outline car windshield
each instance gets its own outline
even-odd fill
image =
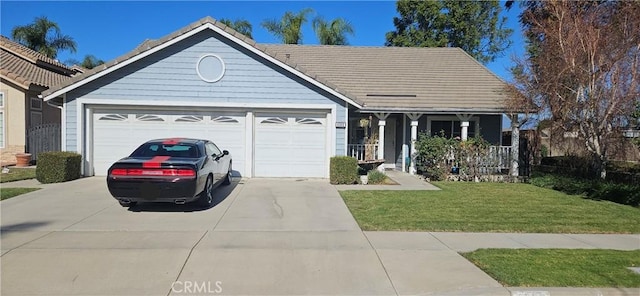
[[[186,144],[182,143],[176,144],[149,143],[145,143],[136,149],[131,155],[131,157],[144,157],[167,156],[173,157],[192,158],[197,158],[200,156],[196,145],[192,144]]]

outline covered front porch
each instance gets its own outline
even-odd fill
[[[351,111],[349,115],[347,155],[355,158],[361,163],[377,163],[380,170],[390,169],[414,174],[418,173],[415,160],[416,144],[419,134],[437,135],[465,141],[476,136],[480,136],[491,144],[487,157],[490,161],[489,174],[507,172],[512,176],[518,176],[519,134],[518,120],[511,120],[512,137],[511,146],[502,146],[502,137],[503,114],[489,113],[441,113],[393,112],[361,112]]]

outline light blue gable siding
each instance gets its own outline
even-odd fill
[[[223,102],[256,104],[294,104],[298,105],[311,104],[331,104],[336,106],[336,119],[345,118],[345,107],[343,101],[261,58],[232,42],[226,40],[211,30],[206,30],[195,35],[74,90],[67,94],[66,112],[67,118],[67,150],[75,150],[77,142],[76,107],[76,98],[136,101],[143,105],[153,104],[153,101],[192,102]],[[226,70],[224,77],[220,81],[213,83],[206,82],[200,79],[196,71],[197,60],[205,54],[215,54],[225,62]],[[336,129],[336,155],[345,155],[345,133],[344,129]]]

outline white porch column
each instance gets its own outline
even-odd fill
[[[512,177],[519,177],[519,129],[520,123],[517,114],[510,116],[511,122],[512,135],[511,142],[511,166],[510,173]]]
[[[460,119],[461,123],[460,122],[461,130],[461,140],[465,142],[468,138],[468,134],[469,120],[471,119],[472,115],[473,114],[456,114],[456,116]]]
[[[411,175],[415,175],[416,173],[415,157],[414,155],[416,152],[417,130],[418,124],[418,120],[412,120],[411,123],[411,147],[410,156],[411,160],[410,165],[409,172]]]
[[[461,125],[460,123],[461,129],[461,140],[463,141],[467,141],[468,137],[468,131],[469,121],[461,121]]]
[[[386,159],[385,158],[384,150],[385,142],[385,134],[386,118],[391,114],[389,113],[374,113],[377,118],[379,119],[378,124],[378,155],[377,159],[382,160]],[[377,167],[379,171],[384,171],[384,163]]]
[[[407,114],[407,115],[411,121],[411,141],[410,158],[411,160],[410,165],[409,172],[411,175],[415,175],[417,171],[416,169],[415,160],[416,147],[417,135],[417,130],[419,121],[418,120],[422,114],[420,113],[410,113],[412,114]]]
[[[379,119],[378,125],[379,131],[378,151],[378,159],[384,159],[384,154],[385,132],[386,120],[384,119]]]

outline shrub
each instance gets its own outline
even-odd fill
[[[330,184],[355,184],[359,180],[358,173],[358,164],[356,159],[352,157],[344,156],[335,156],[330,159]]]
[[[386,176],[383,172],[376,170],[372,170],[367,173],[368,184],[381,184],[385,182]]]
[[[38,154],[38,157],[36,171],[36,179],[42,183],[55,183],[68,181],[80,178],[81,155],[73,152],[63,152],[57,151],[55,152],[43,152]]]
[[[530,183],[536,186],[552,189],[573,195],[581,195],[586,198],[598,200],[605,200],[636,207],[640,206],[640,185],[621,184],[608,181],[584,179],[549,173],[544,174],[539,172],[532,175]]]

